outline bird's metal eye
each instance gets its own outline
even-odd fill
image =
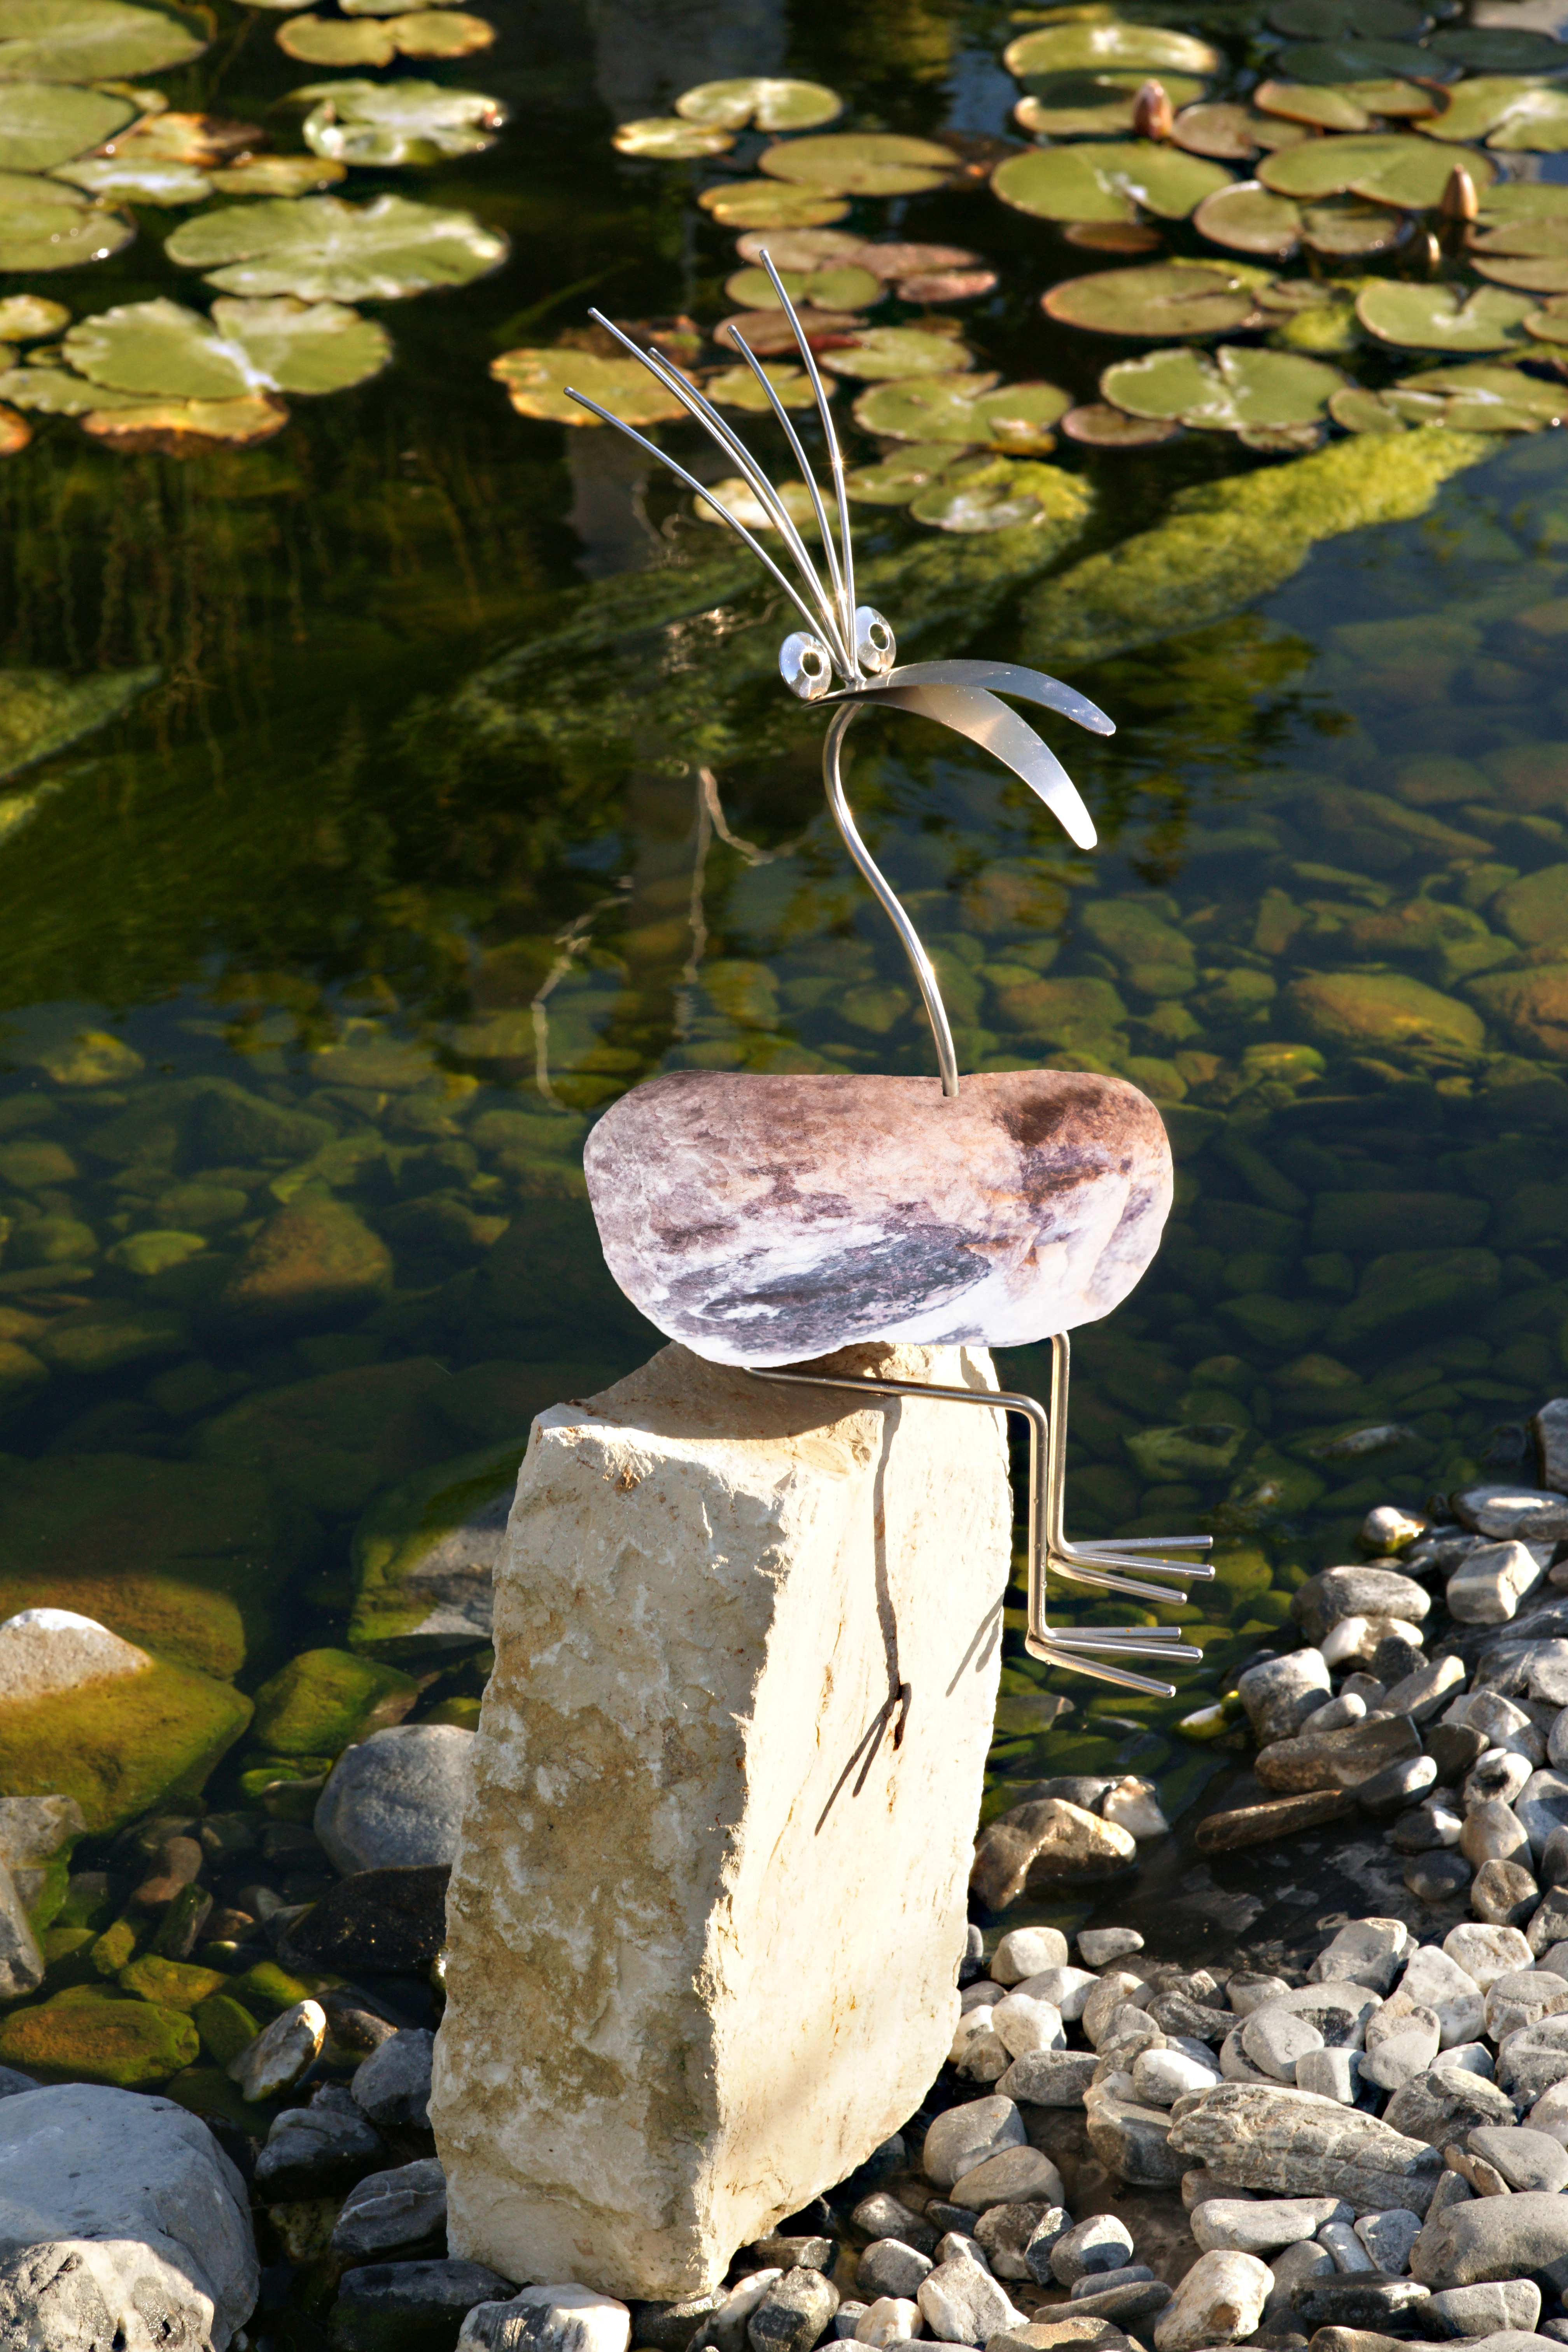
[[[862,671],[880,676],[892,668],[895,660],[896,642],[893,630],[885,618],[872,607],[860,606],[855,612],[856,652],[857,660]]]
[[[814,701],[825,695],[832,682],[832,661],[825,646],[816,638],[801,630],[785,638],[779,654],[779,671],[793,693],[805,701]]]

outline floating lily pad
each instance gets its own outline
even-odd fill
[[[994,377],[953,375],[889,383],[861,394],[855,404],[854,417],[862,429],[919,445],[990,445],[1005,453],[1029,454],[1050,446],[1049,430],[1070,405],[1070,396],[1055,385],[1041,382],[996,386]]]
[[[1568,385],[1543,381],[1505,365],[1480,363],[1458,367],[1426,370],[1377,394],[1352,392],[1336,394],[1330,406],[1336,420],[1352,431],[1395,430],[1431,423],[1459,431],[1533,432],[1562,423],[1568,413]]]
[[[1266,18],[1271,29],[1292,39],[1312,41],[1409,40],[1419,35],[1425,21],[1423,10],[1407,0],[1274,0]]]
[[[468,212],[426,206],[398,195],[384,194],[363,207],[326,194],[220,207],[180,225],[163,249],[177,264],[206,272],[206,281],[224,291],[249,295],[293,293],[307,300],[395,299],[444,286],[466,284],[499,267],[509,250],[505,238],[483,226]]]
[[[191,61],[208,47],[209,32],[197,16],[172,6],[129,5],[129,0],[0,0],[0,77],[73,83],[158,72]]]
[[[288,421],[289,412],[282,404],[264,394],[223,400],[155,401],[91,410],[82,417],[83,429],[94,438],[124,453],[156,452],[178,457],[218,446],[250,447],[273,437]]]
[[[290,16],[275,33],[276,45],[289,58],[307,64],[334,66],[381,66],[390,63],[398,51],[392,26],[374,18],[360,20],[328,19],[309,15]]]
[[[126,99],[100,91],[33,80],[0,81],[0,171],[23,173],[47,170],[66,162],[101,143],[134,118],[135,109]]]
[[[947,469],[912,500],[909,510],[915,520],[947,531],[968,535],[1043,522],[1060,502],[1051,495],[1064,479],[1056,467],[999,457],[989,457],[960,461]]]
[[[845,478],[848,497],[860,502],[888,506],[907,506],[953,463],[954,452],[952,443],[940,441],[915,445],[891,452],[878,465],[851,470]]]
[[[1523,344],[1522,321],[1537,305],[1527,296],[1488,286],[1473,293],[1440,282],[1411,283],[1382,278],[1362,288],[1356,309],[1363,325],[1380,339],[1401,348],[1480,353]]]
[[[1206,237],[1232,250],[1279,257],[1289,257],[1300,248],[1302,226],[1300,208],[1292,199],[1271,193],[1255,179],[1228,185],[1205,198],[1194,215],[1194,226]]]
[[[292,197],[332,186],[347,176],[344,163],[310,155],[259,155],[207,173],[215,192],[237,195]]]
[[[1155,26],[1080,21],[1053,24],[1017,37],[1004,51],[1004,64],[1018,79],[1055,74],[1122,68],[1144,77],[1173,72],[1208,77],[1218,71],[1223,59],[1215,48],[1194,37]]]
[[[765,251],[787,280],[790,271],[808,275],[819,270],[851,265],[873,267],[862,259],[867,242],[853,233],[833,228],[783,229],[771,234],[763,230],[750,230],[737,240],[737,251],[743,262],[757,264]],[[773,193],[784,194],[791,192],[763,183]]]
[[[866,322],[858,311],[828,312],[804,304],[796,307],[795,326],[781,308],[739,312],[717,323],[712,338],[721,351],[732,348],[731,329],[759,358],[795,355],[798,350],[795,324],[814,352],[823,352],[862,333]]]
[[[703,385],[705,394],[713,404],[755,413],[771,413],[770,404],[751,369],[742,362],[707,376]],[[773,365],[764,367],[763,373],[785,409],[815,409],[816,391],[804,368]]]
[[[491,363],[490,373],[504,384],[513,406],[521,415],[572,425],[595,426],[601,420],[565,394],[568,383],[599,403],[625,422],[637,427],[682,416],[689,413],[649,371],[629,357],[603,358],[575,349],[524,348],[504,353]]]
[[[805,272],[781,269],[780,275],[791,301],[835,310],[854,311],[871,306],[884,298],[882,281],[868,269],[852,265]],[[725,291],[730,299],[751,309],[782,309],[767,272],[759,267],[750,267],[735,272],[726,282]]]
[[[1021,128],[1037,136],[1058,138],[1131,132],[1135,97],[1149,77],[1136,70],[1062,73],[1038,79],[1033,90],[1014,108],[1015,119]],[[1184,107],[1201,98],[1207,84],[1198,77],[1165,72],[1160,79],[1173,107]]]
[[[830,195],[894,195],[917,193],[941,186],[957,166],[953,151],[930,141],[893,133],[846,132],[798,139],[767,149],[759,160],[759,169],[770,177]]]
[[[794,187],[772,179],[722,183],[699,194],[698,204],[722,225],[752,230],[800,229],[828,224],[843,217],[848,207],[847,202],[808,187]]]
[[[1559,252],[1533,257],[1492,257],[1472,252],[1469,261],[1478,274],[1493,284],[1541,295],[1568,294],[1568,247]]]
[[[445,6],[445,0],[436,0],[436,7],[399,15],[394,26],[397,54],[412,58],[432,60],[474,55],[492,45],[496,37],[495,27],[485,18]]]
[[[982,268],[970,270],[928,271],[899,279],[897,291],[903,299],[911,303],[940,304],[975,299],[994,290],[998,281],[996,271]]]
[[[167,206],[187,205],[204,200],[214,192],[211,178],[192,164],[132,157],[89,158],[58,167],[50,175],[97,196]]]
[[[1482,75],[1460,84],[1448,92],[1443,111],[1420,124],[1426,136],[1443,143],[1485,139],[1489,147],[1502,152],[1558,152],[1568,149],[1568,87],[1506,77]]]
[[[32,341],[58,333],[70,323],[71,312],[65,305],[36,296],[23,294],[0,299],[0,339],[9,343]]]
[[[821,363],[835,373],[868,380],[900,380],[931,374],[944,374],[965,367],[973,359],[963,344],[953,338],[918,328],[900,327],[874,327],[859,331],[847,344],[822,351]]]
[[[1356,385],[1348,385],[1331,395],[1329,405],[1332,420],[1350,433],[1397,433],[1407,429],[1405,420],[1378,394]]]
[[[1268,152],[1295,143],[1310,135],[1307,126],[1261,113],[1237,102],[1209,102],[1184,107],[1176,116],[1173,129],[1173,139],[1187,152],[1220,161],[1248,162],[1260,152]]]
[[[1163,242],[1160,232],[1146,223],[1136,221],[1076,222],[1062,225],[1061,233],[1065,241],[1085,249],[1131,255],[1159,251]]]
[[[901,282],[912,277],[937,272],[969,269],[982,261],[982,256],[969,249],[935,244],[897,240],[866,240],[859,245],[851,257],[858,266],[869,269],[881,280]]]
[[[392,354],[385,328],[333,301],[307,305],[289,297],[254,301],[218,299],[210,320],[164,297],[116,308],[79,321],[65,337],[63,357],[78,373],[96,384],[147,396],[225,401],[265,391],[320,395],[351,387],[379,373]]]
[[[1252,104],[1266,115],[1327,131],[1358,132],[1373,128],[1377,118],[1426,117],[1441,103],[1431,93],[1405,79],[1397,79],[1332,84],[1298,83],[1269,79],[1259,85],[1253,94]]]
[[[1241,433],[1315,425],[1326,412],[1330,396],[1346,383],[1341,371],[1297,353],[1221,345],[1211,356],[1187,347],[1159,352],[1109,366],[1100,381],[1103,399],[1133,415],[1173,421],[1194,428]]]
[[[722,128],[685,121],[677,117],[641,118],[620,123],[614,134],[612,143],[619,153],[665,160],[683,160],[723,152],[733,145],[733,135]]]
[[[1173,420],[1135,417],[1104,402],[1073,407],[1062,420],[1063,431],[1073,440],[1093,447],[1121,448],[1152,446],[1176,436],[1183,427]]]
[[[1042,307],[1058,322],[1126,337],[1205,336],[1234,330],[1252,322],[1257,315],[1256,274],[1219,264],[1175,262],[1101,272],[1061,282],[1044,295]]]
[[[1275,193],[1310,200],[1343,193],[1409,209],[1427,209],[1438,205],[1452,168],[1452,158],[1440,147],[1405,132],[1363,134],[1309,141],[1265,159],[1258,168],[1258,179]],[[1495,168],[1481,154],[1471,158],[1472,175],[1479,188],[1495,177]]]
[[[1037,217],[1062,221],[1135,221],[1139,206],[1164,218],[1184,219],[1208,194],[1229,184],[1230,176],[1219,164],[1154,141],[1038,148],[1009,159],[994,173],[993,187],[1005,203]]]
[[[0,270],[39,271],[73,268],[108,257],[132,240],[134,225],[119,213],[89,202],[82,192],[52,180],[0,171]]]
[[[1469,257],[1475,267],[1492,256],[1552,259],[1568,256],[1568,208],[1555,216],[1531,215],[1479,229],[1471,238]],[[1568,197],[1568,188],[1559,192]]]
[[[91,410],[143,404],[138,394],[120,394],[94,384],[61,364],[49,362],[47,354],[38,354],[29,365],[10,368],[0,374],[0,400],[30,413],[80,416]]]
[[[452,89],[427,81],[410,79],[385,84],[352,80],[309,84],[293,93],[298,100],[318,101],[305,119],[301,134],[312,153],[344,164],[384,167],[433,163],[448,156],[479,152],[489,147],[508,114],[502,102],[482,93]]]
[[[750,125],[770,133],[810,129],[834,120],[843,110],[844,100],[826,85],[796,79],[759,77],[706,82],[687,90],[675,102],[676,114],[690,122],[735,130]]]
[[[1498,183],[1479,191],[1479,224],[1483,228],[1531,219],[1568,219],[1568,185],[1536,181]]]
[[[1435,57],[1476,74],[1561,73],[1568,69],[1568,51],[1562,43],[1543,33],[1500,27],[1457,26],[1439,30],[1431,39],[1430,47]]]
[[[1418,74],[1453,77],[1458,70],[1458,65],[1434,58],[1426,51],[1392,42],[1370,41],[1357,42],[1291,44],[1275,60],[1281,79],[1300,83],[1347,84],[1387,79],[1401,79]]]
[[[1529,314],[1524,322],[1527,332],[1533,340],[1558,346],[1568,345],[1568,300],[1564,300],[1561,307],[1554,301],[1549,301]]]
[[[731,476],[712,484],[712,496],[722,503],[731,516],[749,530],[773,531],[778,527],[744,478]],[[775,487],[785,511],[798,530],[817,534],[816,517],[810,495],[802,482],[786,481]],[[705,498],[696,499],[692,509],[699,519],[727,529],[725,516]]]

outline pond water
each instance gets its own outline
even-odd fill
[[[493,48],[409,71],[503,100],[511,119],[490,149],[419,169],[419,200],[463,208],[512,241],[508,262],[460,289],[382,306],[396,355],[374,381],[299,406],[267,444],[182,456],[108,447],[56,416],[0,471],[11,732],[23,749],[58,730],[3,800],[0,1073],[0,1616],[48,1601],[100,1618],[184,1668],[253,1694],[293,1655],[377,1636],[354,1531],[402,1481],[521,1445],[532,1412],[618,1378],[658,1343],[603,1273],[579,1167],[592,1118],[629,1086],[668,1067],[927,1071],[931,1052],[896,942],[848,868],[821,802],[819,725],[772,677],[779,616],[740,555],[612,436],[515,415],[489,362],[579,324],[591,300],[628,318],[722,316],[735,236],[695,205],[708,167],[616,157],[609,130],[712,75],[787,69],[840,90],[858,128],[1001,137],[1018,91],[998,54],[1027,13],[950,5],[537,7],[487,0]],[[927,655],[1018,655],[1058,667],[1119,721],[1107,743],[1043,720],[1101,825],[1100,851],[1077,854],[1019,784],[918,721],[857,729],[852,787],[872,845],[939,957],[964,1067],[1061,1062],[1130,1075],[1166,1110],[1179,1170],[1177,1206],[1159,1262],[1124,1308],[1076,1342],[1068,1522],[1077,1534],[1215,1528],[1219,1573],[1175,1614],[1205,1654],[1170,1706],[1072,1684],[1029,1664],[1011,1616],[988,1810],[1047,1772],[1146,1771],[1173,1816],[1198,1797],[1216,1752],[1176,1733],[1286,1622],[1295,1584],[1354,1549],[1363,1514],[1523,1460],[1522,1422],[1563,1380],[1568,1033],[1568,444],[1556,433],[1488,439],[1394,519],[1326,537],[1272,572],[1254,522],[1216,510],[1194,571],[1172,572],[1156,622],[1094,635],[1092,564],[1216,478],[1276,478],[1310,463],[1200,431],[1142,451],[1060,445],[1054,462],[1094,500],[1066,526],[955,537],[871,504],[855,513],[885,610]],[[974,183],[855,205],[851,227],[973,247],[1000,273],[996,290],[955,314],[985,365],[1091,398],[1109,345],[1041,317],[1042,287],[1100,264]],[[155,79],[174,106],[277,125],[308,69],[275,46],[276,17],[219,2],[206,54]],[[136,240],[90,270],[7,278],[84,311],[193,293],[162,247],[172,215],[142,206]],[[488,1658],[479,1634],[424,1647],[397,1634],[392,1650],[422,1684],[411,1718],[472,1722]],[[278,1738],[232,1744],[205,1790],[216,1808],[322,1769]],[[1247,50],[1249,15],[1170,16]],[[1042,1350],[1000,1359],[1005,1382],[1044,1391]],[[709,479],[721,470],[681,426],[665,436]],[[410,173],[369,170],[353,193],[408,192]],[[1243,584],[1215,604],[1204,568],[1236,562]]]

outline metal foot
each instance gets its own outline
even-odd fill
[[[1213,1575],[1210,1568],[1128,1555],[1128,1547],[1070,1546],[1062,1530],[1068,1342],[1059,1335],[1053,1345],[1052,1410],[1022,1394],[870,1378],[847,1378],[752,1368],[751,1376],[777,1383],[833,1389],[888,1397],[906,1395],[1020,1413],[1029,1429],[1028,1574],[1026,1648],[1037,1659],[1128,1690],[1164,1697],[1174,1696],[1174,1685],[1131,1672],[1121,1661],[1142,1658],[1169,1667],[1201,1662],[1202,1651],[1181,1642],[1175,1631],[1156,1626],[1054,1629],[1048,1622],[1046,1578],[1050,1568],[1075,1582],[1159,1601],[1176,1598],[1167,1586],[1140,1582],[1108,1571],[1108,1568],[1136,1567],[1146,1573],[1178,1578]],[[1208,1548],[1211,1538],[1173,1539],[1169,1549]]]

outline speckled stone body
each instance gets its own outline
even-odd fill
[[[1092,1073],[1037,1069],[964,1076],[956,1098],[944,1097],[935,1077],[674,1072],[632,1090],[605,1115],[587,1141],[584,1166],[607,1265],[627,1297],[660,1330],[711,1361],[757,1365],[794,1363],[857,1342],[879,1339],[926,1345],[1022,1345],[1106,1316],[1129,1294],[1152,1258],[1173,1199],[1169,1144],[1156,1108],[1130,1083]]]

